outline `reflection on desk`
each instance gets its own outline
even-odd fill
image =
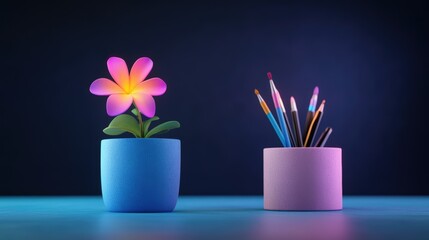
[[[180,197],[175,211],[171,213],[113,213],[105,211],[101,197],[0,197],[0,239],[164,239],[323,239],[429,239],[429,197],[344,197],[344,211],[310,211],[304,212],[266,211],[262,209],[263,201],[262,196],[250,197],[186,197]]]

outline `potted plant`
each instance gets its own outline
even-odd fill
[[[107,60],[107,67],[113,79],[101,78],[95,80],[90,87],[90,92],[95,95],[102,96],[108,96],[106,105],[107,115],[114,117],[108,126],[102,131],[106,134],[114,136],[129,132],[136,138],[121,138],[105,139],[101,141],[101,180],[103,201],[108,211],[123,212],[169,212],[174,210],[178,198],[180,178],[180,139],[151,138],[155,135],[167,132],[172,129],[181,127],[177,121],[168,121],[151,128],[151,124],[159,119],[155,114],[155,102],[153,96],[159,96],[165,93],[167,86],[163,80],[157,77],[146,79],[153,66],[152,60],[147,57],[138,58],[129,71],[126,63],[122,58],[112,57]],[[132,107],[130,114],[124,113]],[[143,119],[144,115],[149,119]]]

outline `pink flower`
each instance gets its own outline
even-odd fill
[[[132,103],[134,102],[140,112],[151,119],[155,114],[155,102],[153,96],[158,96],[164,94],[167,87],[165,82],[159,78],[152,78],[145,80],[145,79],[153,67],[153,63],[151,59],[147,57],[143,57],[136,60],[131,69],[130,74],[125,61],[118,57],[110,57],[107,62],[108,69],[114,81],[106,78],[100,78],[95,80],[90,87],[90,92],[95,95],[104,96],[109,96],[106,105],[107,114],[110,116],[115,116],[123,113],[128,110]]]

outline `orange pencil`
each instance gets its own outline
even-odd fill
[[[320,106],[314,116],[309,126],[304,144],[304,147],[310,147],[312,144],[319,125],[323,114],[325,103],[327,101],[323,100]]]

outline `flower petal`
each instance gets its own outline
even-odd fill
[[[139,111],[147,117],[152,118],[155,114],[156,107],[155,106],[155,102],[152,96],[147,94],[141,93],[134,93],[133,96],[134,102],[136,105]]]
[[[153,62],[150,58],[146,57],[143,57],[136,60],[131,69],[130,78],[130,86],[131,88],[135,86],[139,83],[143,81],[147,76],[151,70],[153,66]]]
[[[148,94],[154,96],[158,96],[164,94],[167,88],[166,84],[162,79],[158,78],[151,78],[140,83],[134,88],[133,92]]]
[[[132,103],[133,99],[131,95],[127,94],[114,94],[110,96],[109,96],[107,100],[106,107],[107,112],[109,116],[115,116],[120,114],[124,112],[129,108]]]
[[[90,92],[95,95],[102,96],[104,96],[114,94],[123,93],[124,91],[114,82],[106,78],[98,78],[100,79],[96,79],[90,86]]]
[[[108,69],[111,75],[117,84],[125,91],[129,91],[129,74],[127,66],[125,61],[122,59],[118,57],[110,57],[107,62]]]

